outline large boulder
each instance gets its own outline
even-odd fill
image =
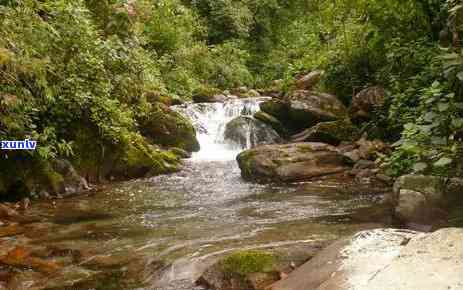
[[[395,205],[395,215],[401,222],[410,226],[421,226],[438,227],[447,224],[449,218],[449,214],[452,208],[463,205],[463,199],[461,195],[463,191],[463,180],[456,178],[444,178],[436,176],[414,175],[405,175],[397,179],[394,185],[393,201]]]
[[[144,117],[139,120],[140,130],[142,134],[155,144],[168,147],[176,147],[191,152],[199,151],[200,147],[196,137],[196,133],[194,128],[190,121],[177,112],[164,105],[159,103],[155,103]]]
[[[278,143],[280,140],[278,133],[270,126],[260,121],[248,116],[240,116],[227,123],[224,134],[225,140],[231,141],[236,144],[237,144],[242,148],[251,148],[257,146],[257,145]]]
[[[332,121],[346,119],[347,117],[347,109],[334,95],[303,90],[299,90],[294,92],[284,100],[275,100],[275,99],[262,103],[260,107],[262,111],[275,117],[287,127],[293,131],[297,131],[303,129],[313,126],[320,122]]]
[[[349,109],[350,115],[353,120],[357,122],[367,121],[373,118],[376,110],[380,108],[384,105],[385,101],[386,94],[384,88],[376,86],[367,88],[361,91],[352,98],[351,105]]]
[[[351,160],[340,153],[333,146],[322,143],[291,143],[293,144],[275,145],[266,145],[247,150],[238,155],[237,159],[241,172],[243,178],[250,180],[289,182],[322,178],[342,173],[346,171],[351,164]]]
[[[408,290],[412,289],[429,290],[462,289],[463,281],[461,274],[463,270],[463,229],[455,228],[448,228],[429,234],[413,232],[408,230],[380,229],[361,232],[348,239],[336,242],[321,252],[308,262],[291,273],[287,278],[272,285],[268,290],[346,290],[350,289],[363,290],[377,290],[381,289]]]
[[[342,120],[327,122],[322,122],[297,134],[293,135],[291,139],[292,142],[320,142],[329,144],[337,146],[343,141],[353,142],[359,139],[360,133],[358,129],[347,119]]]
[[[289,97],[290,103],[290,119],[305,128],[317,124],[318,122],[339,120],[347,118],[347,110],[340,100],[330,94],[301,90],[295,92]]]

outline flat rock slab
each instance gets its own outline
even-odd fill
[[[428,234],[415,232],[406,230],[382,229],[360,232],[351,238],[334,243],[308,262],[290,274],[287,279],[279,281],[271,286],[270,290],[395,290],[434,290],[463,289],[463,229],[447,228]]]

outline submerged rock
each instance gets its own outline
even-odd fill
[[[293,181],[310,180],[316,178],[321,178],[337,174],[343,173],[351,167],[352,161],[337,151],[335,147],[322,143],[308,143],[298,143],[279,145],[266,145],[247,150],[238,155],[237,159],[241,172],[243,178],[250,180],[291,182]]]
[[[290,274],[287,278],[276,283],[267,289],[274,290],[346,290],[350,289],[363,290],[374,290],[385,289],[406,290],[415,289],[426,290],[463,289],[463,279],[461,275],[463,271],[463,229],[449,228],[429,234],[419,233],[406,230],[382,229],[361,232],[348,239],[336,242],[321,252],[308,262]]]
[[[456,178],[449,179],[436,176],[414,175],[406,175],[397,179],[394,185],[394,192],[393,199],[395,206],[395,214],[399,221],[410,226],[426,225],[433,226],[439,226],[447,224],[449,216],[449,212],[452,207],[456,207],[463,204],[463,199],[460,194],[463,190],[463,180]]]
[[[319,123],[312,127],[292,136],[292,142],[321,142],[337,146],[343,141],[347,141],[352,142],[358,139],[360,136],[359,130],[348,120],[337,120],[339,121],[325,122]]]
[[[251,148],[257,146],[257,145],[278,143],[280,140],[278,133],[270,126],[260,121],[248,116],[240,116],[227,123],[224,134],[225,139],[237,144],[242,148]]]
[[[143,135],[151,140],[155,144],[168,147],[175,147],[183,149],[187,151],[194,152],[199,151],[199,144],[196,138],[196,133],[194,128],[190,121],[177,112],[162,104],[158,103],[153,105],[151,109],[147,115],[139,121],[140,125],[140,129]]]

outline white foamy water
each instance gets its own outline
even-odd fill
[[[211,103],[189,104],[174,107],[176,110],[190,119],[196,128],[197,136],[201,148],[199,152],[193,154],[192,158],[193,162],[199,160],[204,161],[221,161],[232,160],[236,158],[237,154],[244,149],[237,145],[226,141],[224,135],[226,124],[235,118],[241,116],[251,116],[259,110],[259,104],[269,98],[253,98],[251,99],[235,99],[227,101],[223,103]],[[246,148],[250,148],[249,144]],[[248,135],[251,136],[250,132]],[[251,144],[251,142],[246,143]]]

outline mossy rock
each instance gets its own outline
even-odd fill
[[[134,178],[146,176],[150,176],[174,172],[179,170],[181,163],[179,157],[175,154],[169,151],[163,150],[156,146],[149,143],[146,139],[140,138],[139,142],[134,142],[128,145],[126,150],[121,157],[116,160],[112,168],[108,174],[120,179],[123,178]]]
[[[191,158],[191,154],[183,149],[174,147],[175,148],[170,148],[169,151],[175,155],[180,158]]]
[[[193,101],[196,103],[208,103],[215,102],[217,101],[215,97],[217,95],[221,94],[221,92],[219,89],[208,87],[201,87],[195,91],[192,97]]]
[[[143,95],[149,103],[161,103],[168,106],[179,105],[183,104],[184,102],[181,98],[177,97],[171,96],[166,95],[159,92],[147,92]]]
[[[158,103],[152,105],[150,111],[142,118],[139,121],[141,133],[151,141],[152,143],[167,147],[176,147],[191,152],[199,151],[200,147],[196,137],[196,132],[191,122],[180,114],[174,111],[162,104]]]
[[[347,118],[343,120],[334,121],[328,122],[322,122],[291,137],[293,142],[320,142],[329,144],[337,146],[343,141],[354,142],[360,138],[360,133],[359,129],[354,126]]]
[[[272,254],[265,252],[253,250],[236,252],[220,260],[204,272],[197,283],[212,289],[221,290],[239,290],[243,289],[256,290],[262,290],[279,279],[279,275],[276,269],[276,257]]]
[[[241,251],[232,254],[223,259],[220,264],[222,271],[226,274],[230,275],[234,275],[245,276],[252,273],[261,273],[273,271],[273,267],[275,262],[275,257],[271,254],[265,252],[259,251]]]

